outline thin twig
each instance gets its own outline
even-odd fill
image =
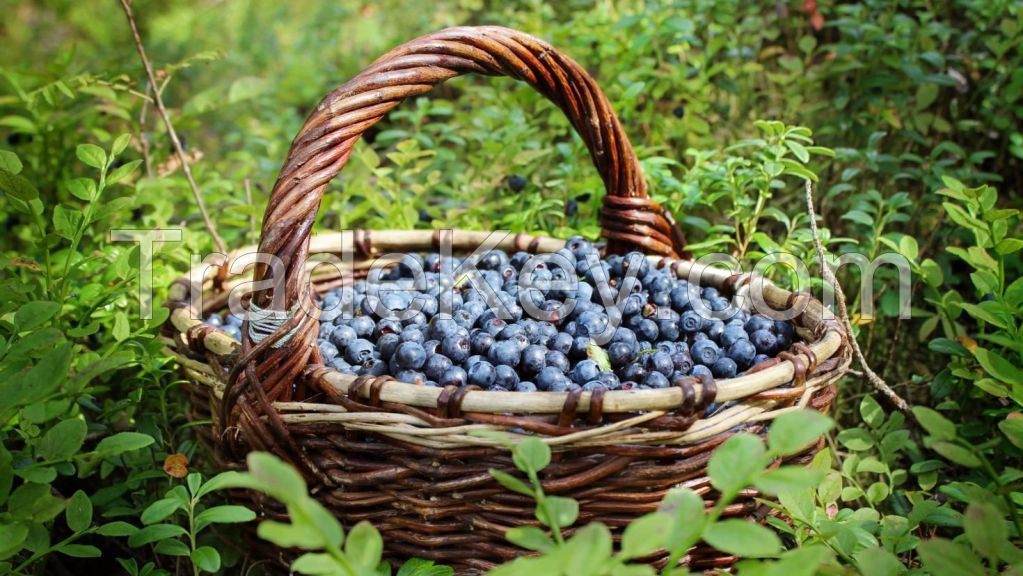
[[[256,235],[257,233],[255,214],[251,189],[251,182],[249,178],[245,178],[243,181],[246,203],[249,208],[249,220],[250,236],[257,241]]]
[[[879,376],[870,368],[855,338],[852,325],[849,320],[845,296],[843,291],[832,271],[827,263],[823,246],[821,242],[816,222],[816,215],[814,207],[812,185],[811,180],[806,180],[805,186],[807,210],[810,218],[810,225],[813,239],[817,254],[820,260],[823,279],[830,284],[834,290],[840,319],[848,332],[849,342],[860,365],[868,381],[880,392],[899,410],[904,413],[910,413],[910,405],[901,397]]]
[[[130,5],[130,0],[121,0],[121,4],[129,24],[135,44],[146,73],[155,106],[163,120],[176,152],[182,164],[182,168],[190,187],[197,205],[206,227],[211,236],[218,251],[226,254],[228,250],[226,244],[219,234],[205,207],[201,192],[192,175],[186,154],[177,135],[162,99],[151,64],[146,55]]]

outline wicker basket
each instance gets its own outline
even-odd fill
[[[369,519],[383,532],[388,558],[424,557],[453,565],[461,573],[476,573],[523,553],[502,537],[508,528],[535,522],[532,501],[504,489],[487,473],[490,467],[515,472],[508,453],[493,441],[471,434],[480,429],[504,430],[513,436],[535,435],[551,445],[556,459],[543,475],[546,491],[579,500],[579,524],[601,520],[617,534],[631,519],[655,509],[668,488],[684,485],[702,494],[710,507],[716,497],[705,472],[712,450],[737,430],[761,433],[778,412],[800,405],[827,411],[835,395],[834,383],[848,368],[846,334],[822,304],[805,294],[788,292],[762,279],[701,266],[684,259],[684,239],[669,214],[649,198],[637,159],[602,91],[578,64],[532,36],[499,27],[460,27],[425,36],[393,50],[323,100],[296,136],[265,211],[259,253],[276,255],[285,264],[284,281],[273,285],[273,268],[259,264],[247,275],[227,273],[254,250],[236,250],[214,279],[202,282],[181,278],[171,286],[166,341],[188,379],[193,419],[213,421],[201,431],[221,469],[240,469],[249,450],[271,451],[297,465],[320,498],[347,525]],[[362,275],[378,254],[430,250],[449,240],[456,251],[473,251],[489,234],[469,231],[361,231],[309,236],[326,184],[341,171],[361,134],[402,101],[452,77],[468,72],[510,76],[527,82],[561,108],[585,142],[606,187],[601,223],[608,253],[642,250],[656,264],[683,276],[702,270],[702,282],[729,294],[762,286],[763,301],[773,309],[796,306],[801,312],[793,319],[801,342],[743,376],[717,381],[688,379],[663,390],[555,393],[524,393],[432,388],[372,377],[353,377],[324,368],[317,345],[318,313],[293,315],[274,335],[254,345],[244,325],[241,344],[199,319],[225,306],[230,289],[255,277],[275,286],[280,309],[289,310],[302,299]],[[564,246],[561,240],[517,234],[503,239],[500,249],[550,252]],[[321,274],[307,261],[309,254],[338,253],[344,245],[355,249],[354,263]],[[761,521],[769,511],[749,489],[725,513]],[[700,544],[683,561],[694,567],[725,567],[736,560]],[[270,308],[274,289],[265,288],[251,297],[263,308]],[[270,517],[281,513],[271,501],[255,502]],[[818,449],[815,445],[793,461],[805,461]],[[649,559],[650,563],[664,562],[664,554]],[[201,292],[201,307],[190,299]]]

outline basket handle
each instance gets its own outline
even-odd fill
[[[307,256],[308,238],[326,185],[342,170],[361,135],[407,97],[419,95],[450,78],[467,73],[508,76],[525,81],[562,109],[586,144],[607,191],[601,215],[602,234],[609,242],[608,251],[620,253],[632,249],[674,257],[684,253],[684,239],[668,213],[649,198],[638,160],[604,94],[581,66],[538,38],[508,28],[487,26],[450,28],[415,39],[383,55],[368,68],[324,98],[296,136],[273,189],[264,216],[259,253],[276,255],[286,267],[285,302],[290,308],[299,296],[302,262]],[[272,274],[267,266],[256,267],[256,278],[266,280]],[[270,301],[269,290],[256,295],[261,305]]]

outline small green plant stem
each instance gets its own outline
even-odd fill
[[[188,530],[189,542],[191,554],[190,555],[190,562],[195,576],[199,576],[200,571],[192,557],[196,549],[195,511],[195,507],[197,503],[197,498],[193,496],[189,498],[188,517],[189,525]]]
[[[106,173],[112,158],[110,158],[101,170],[96,196],[86,204],[81,222],[71,241],[71,245],[66,254],[64,266],[60,281],[59,296],[57,302],[62,305],[66,300],[66,295],[68,284],[68,277],[74,255],[76,254],[81,240],[91,223],[96,203],[103,193],[106,185]]]
[[[47,548],[36,552],[12,570],[12,574],[20,575],[25,574],[26,569],[38,560],[54,551],[56,549],[64,545],[69,544],[77,540],[83,536],[92,533],[94,529],[90,528],[83,531],[74,533],[58,543]]]
[[[546,495],[538,478],[536,471],[528,469],[527,473],[531,483],[534,488],[534,497],[538,504],[545,512],[553,536],[558,546],[563,546],[565,542],[563,535],[554,515],[548,508]]]
[[[1011,518],[1017,533],[1017,537],[1023,537],[1023,524],[1019,515],[1016,504],[1011,498],[1000,476],[986,456],[979,447],[972,447],[966,445],[976,456],[980,460],[982,469],[991,479],[998,489],[997,491],[1009,512]]]

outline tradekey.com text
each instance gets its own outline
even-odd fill
[[[549,253],[508,252],[514,232],[501,230],[490,233],[471,253],[456,254],[449,234],[439,234],[434,251],[378,254],[369,260],[356,256],[353,231],[343,231],[336,250],[309,255],[302,266],[292,266],[303,274],[297,285],[305,287],[323,277],[342,279],[338,297],[315,298],[311,289],[298,290],[296,301],[286,302],[286,263],[276,255],[255,250],[191,256],[191,310],[203,310],[203,284],[217,275],[219,267],[227,266],[230,314],[257,321],[270,316],[306,314],[322,318],[349,318],[366,314],[406,321],[421,313],[451,315],[459,295],[468,290],[501,320],[524,315],[538,321],[557,322],[570,316],[580,302],[599,306],[608,319],[602,330],[591,336],[597,345],[607,343],[621,323],[630,296],[650,285],[647,274],[664,272],[653,265],[661,259],[636,252],[602,258],[594,251],[575,255],[569,246]],[[681,280],[673,288],[703,320],[727,321],[740,310],[754,310],[778,320],[789,320],[801,314],[807,301],[796,298],[786,306],[769,305],[764,296],[769,275],[784,276],[791,292],[807,291],[812,287],[808,265],[790,254],[770,253],[745,268],[732,254],[711,252],[674,269]],[[859,254],[845,254],[828,263],[835,272],[847,265],[858,268],[863,317],[873,317],[875,273],[887,264],[897,269],[899,318],[911,317],[911,264],[899,254],[885,254],[871,261]],[[157,244],[183,241],[181,229],[141,230],[111,230],[109,240],[138,243],[141,265],[139,288],[140,311],[143,318],[151,318],[153,297],[152,266]],[[723,308],[701,296],[704,275],[723,273],[742,276],[731,304]],[[269,293],[271,301],[261,307],[249,306],[253,293]],[[670,307],[648,302],[650,318],[669,313]],[[830,311],[834,303],[834,292],[826,289],[821,300]],[[265,270],[261,278],[251,278],[258,264]],[[353,282],[357,276],[366,282]]]

